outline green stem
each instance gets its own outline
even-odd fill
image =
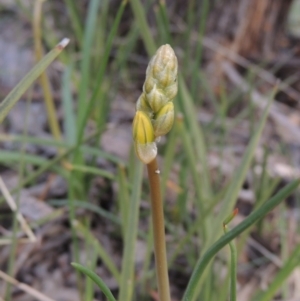
[[[151,198],[152,220],[153,227],[154,247],[158,288],[159,298],[160,301],[171,301],[170,295],[169,282],[167,260],[166,249],[164,220],[163,205],[161,196],[159,171],[157,162],[156,157],[153,161],[147,164],[147,168],[149,180]]]
[[[236,284],[237,266],[237,252],[235,244],[233,241],[230,241],[229,244],[231,256],[230,269],[230,280],[231,278],[230,287],[230,301],[236,301]],[[228,227],[225,223],[223,226],[225,235],[227,232],[228,234]]]

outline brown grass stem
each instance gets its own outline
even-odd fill
[[[49,79],[45,71],[40,74],[40,83],[44,93],[45,104],[47,113],[50,130],[55,139],[59,141],[62,137],[58,121],[57,120],[55,107],[53,98]],[[34,8],[33,28],[35,49],[35,56],[37,62],[41,60],[43,56],[42,37],[42,28],[41,24],[42,16],[42,8],[43,0],[36,0]]]
[[[160,173],[157,162],[156,157],[153,161],[147,164],[147,168],[150,186],[151,203],[152,215],[153,227],[154,245],[154,249],[156,265],[156,270],[158,287],[159,299],[161,301],[171,301],[170,294],[169,283],[166,248],[164,220],[163,205],[161,196],[160,181]]]

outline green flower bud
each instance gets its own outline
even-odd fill
[[[174,119],[174,106],[172,102],[169,102],[163,106],[155,116],[153,123],[154,133],[156,137],[164,135],[168,133],[171,129],[173,125]]]
[[[177,92],[177,73],[178,65],[176,56],[171,46],[167,44],[160,47],[154,56],[151,60],[147,68],[146,75],[146,79],[143,88],[148,103],[154,112],[155,113],[159,111],[167,102],[172,100],[176,96]]]
[[[157,150],[154,133],[153,127],[150,119],[145,112],[137,111],[134,118],[133,123],[133,136],[135,148],[137,155],[142,162],[146,164],[150,163],[157,155]]]
[[[138,99],[136,105],[136,110],[138,111],[142,111],[148,115],[149,117],[152,116],[153,113],[151,108],[148,103],[146,98],[145,93],[142,93]]]
[[[155,84],[156,86],[156,80],[151,76],[146,76],[145,82],[143,86],[143,90],[146,94],[150,93],[154,86]]]
[[[164,89],[164,93],[167,99],[168,97],[169,101],[173,100],[173,98],[177,95],[178,89],[177,79],[176,77],[176,81],[172,84],[168,86],[168,87]]]
[[[156,84],[155,84],[152,90],[146,96],[149,104],[154,113],[158,112],[168,101],[168,99],[165,95],[164,91],[162,89],[158,89]]]
[[[176,56],[174,52],[174,51],[170,45],[166,44],[166,45],[161,46],[157,51],[152,61],[151,62],[152,70],[152,74],[154,78],[158,80],[161,84],[161,85],[165,87],[173,82],[177,75],[177,71],[178,65]]]

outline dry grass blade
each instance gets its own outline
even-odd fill
[[[8,245],[12,243],[13,242],[12,239],[6,238],[1,238],[0,241],[0,246],[3,245]],[[22,239],[18,239],[18,244],[23,244],[32,243],[32,241],[30,239],[26,238],[20,238]]]
[[[0,271],[0,278],[7,282],[15,286],[19,289],[27,293],[37,299],[41,301],[56,301],[53,299],[48,297],[29,286],[29,285],[22,283],[11,277],[2,271]]]
[[[21,213],[19,212],[16,204],[13,198],[9,192],[6,186],[1,177],[0,178],[0,189],[7,203],[12,211],[16,213],[17,220],[18,220],[23,230],[26,234],[31,242],[36,242],[37,239]]]

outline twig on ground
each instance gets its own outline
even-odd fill
[[[2,193],[7,203],[11,209],[12,211],[16,213],[17,220],[18,220],[23,230],[26,234],[28,237],[30,242],[36,242],[36,237],[26,221],[23,216],[18,210],[17,206],[12,196],[11,195],[2,179],[1,175],[0,178],[0,190]]]
[[[2,271],[0,269],[0,278],[9,283],[15,286],[19,289],[25,292],[41,301],[55,301],[54,299],[50,298],[39,292],[33,288],[26,284],[22,283],[11,277]],[[1,301],[1,298],[0,300]]]

